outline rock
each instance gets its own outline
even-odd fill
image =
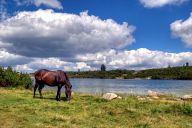
[[[116,97],[119,99],[122,99],[122,97],[120,96]]]
[[[148,90],[148,95],[152,97],[158,97],[160,94],[158,92],[150,90]]]
[[[121,97],[114,93],[105,93],[102,97],[105,99],[110,100],[115,99],[119,97],[119,98]]]
[[[180,99],[185,100],[192,100],[192,95],[185,95]]]
[[[139,97],[141,98],[138,98],[138,100],[142,101],[147,99],[143,98]]]
[[[159,97],[158,96],[154,96],[151,98],[155,99],[159,99]]]
[[[149,98],[149,99],[147,100],[152,101],[154,100]]]
[[[154,100],[149,97],[145,97],[147,98],[147,100],[152,101]]]
[[[71,95],[74,96],[75,94],[75,92],[71,92]]]

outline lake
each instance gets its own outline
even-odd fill
[[[83,78],[85,79],[77,78],[71,78],[70,80],[73,86],[73,91],[78,92],[88,93],[95,94],[102,94],[108,92],[122,93],[129,94],[142,95],[146,95],[149,89],[150,90],[157,91],[161,93],[166,94],[172,95],[179,96],[186,94],[192,94],[192,80],[140,80],[120,79],[97,79]],[[57,88],[45,86],[45,90],[56,90]],[[64,88],[62,88],[62,91],[64,91]]]

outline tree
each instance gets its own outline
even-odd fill
[[[106,67],[103,63],[101,66],[101,71],[106,71]]]
[[[188,61],[187,63],[186,61],[186,67],[190,66],[189,65]]]

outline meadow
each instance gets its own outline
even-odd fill
[[[138,100],[136,96],[123,96],[122,94],[123,99],[117,99],[110,101],[103,99],[99,96],[92,95],[88,94],[74,93],[72,100],[69,102],[65,101],[64,94],[62,94],[62,99],[59,103],[55,99],[55,92],[43,92],[44,96],[44,99],[36,98],[35,99],[32,97],[33,93],[32,90],[19,89],[9,88],[0,88],[0,120],[1,128],[18,128],[22,127],[33,128],[50,128],[54,127],[61,128],[188,128],[192,127],[192,102],[188,101],[160,100]]]

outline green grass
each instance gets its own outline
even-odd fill
[[[12,127],[16,128],[25,127],[29,128],[31,127],[44,128],[42,127],[73,128],[133,128],[188,128],[192,127],[192,102],[175,101],[171,102],[167,101],[162,102],[161,100],[147,101],[148,100],[141,101],[137,100],[137,98],[133,96],[125,97],[122,99],[117,99],[110,101],[105,100],[99,97],[85,94],[74,94],[73,99],[69,102],[62,100],[58,103],[54,98],[56,93],[48,92],[43,92],[44,96],[44,99],[32,98],[32,91],[28,90],[10,89],[0,88],[0,128],[8,128]],[[64,97],[64,94],[61,95]]]

